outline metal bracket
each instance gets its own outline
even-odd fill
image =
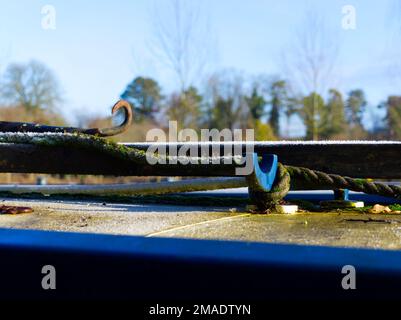
[[[349,201],[349,189],[335,189],[334,191],[333,189],[334,195],[334,200],[338,200]]]
[[[360,201],[353,201],[349,200],[349,189],[335,189],[333,190],[334,194],[334,200],[326,201],[322,201],[320,202],[320,206],[325,209],[335,209],[354,208],[359,208],[364,207],[364,202]]]
[[[262,154],[262,159],[259,163],[258,154],[253,152],[253,161],[254,173],[259,185],[264,191],[269,192],[271,189],[275,179],[278,165],[278,159],[277,155],[273,154]]]

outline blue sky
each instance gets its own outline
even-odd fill
[[[0,0],[0,65],[2,69],[10,62],[23,62],[34,59],[44,62],[55,72],[62,86],[65,100],[63,113],[73,120],[74,113],[106,115],[129,81],[140,73],[158,78],[167,90],[174,89],[175,83],[170,73],[158,64],[148,49],[152,34],[151,14],[155,1],[133,0],[96,1],[92,0],[76,1]],[[283,0],[222,0],[216,1],[204,0],[201,7],[208,13],[216,47],[212,70],[235,68],[247,74],[281,74],[280,57],[282,52],[294,39],[294,34],[302,25],[305,13],[312,8],[324,17],[326,24],[337,33],[339,41],[339,55],[334,70],[338,86],[344,93],[354,88],[363,88],[373,106],[391,94],[401,94],[400,81],[395,72],[398,59],[401,64],[401,34],[397,19],[397,1],[353,0],[346,1],[330,0],[323,1]],[[41,26],[42,17],[41,10],[45,4],[53,5],[56,10],[56,30],[44,30]],[[341,28],[342,14],[341,10],[344,5],[353,5],[356,10],[356,30],[345,30]]]

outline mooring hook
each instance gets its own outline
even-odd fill
[[[124,111],[124,118],[123,122],[119,125],[114,127],[101,129],[102,128],[93,128],[85,129],[83,128],[55,126],[42,125],[33,123],[0,121],[0,132],[25,132],[44,133],[48,132],[53,133],[81,133],[90,135],[94,135],[102,137],[106,137],[116,135],[121,133],[125,131],[130,125],[132,121],[133,116],[131,106],[127,101],[123,100],[119,100],[112,108],[112,115],[114,115],[118,110],[123,109]]]
[[[119,125],[114,127],[101,129],[98,129],[99,132],[98,135],[104,137],[116,135],[121,133],[127,130],[127,128],[131,125],[133,116],[132,111],[132,109],[130,105],[127,101],[123,100],[120,100],[113,106],[112,111],[112,115],[115,115],[118,110],[122,109],[124,112],[124,118],[123,122]]]
[[[263,153],[261,163],[258,159],[258,154],[253,152],[253,157],[254,175],[257,182],[259,188],[266,192],[270,191],[274,183],[278,167],[278,160],[277,155],[273,154],[267,154]]]

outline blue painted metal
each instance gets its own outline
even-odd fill
[[[333,190],[334,194],[334,200],[338,200],[349,201],[349,189],[335,189],[337,190]]]
[[[261,162],[259,162],[257,153],[253,153],[253,160],[254,172],[259,184],[266,192],[270,191],[274,182],[277,170],[278,162],[277,155],[271,154],[262,154],[262,158]]]
[[[201,301],[219,299],[238,301],[297,298],[304,299],[313,299],[392,298],[401,298],[401,251],[392,251],[258,243],[142,237],[22,230],[0,229],[0,298],[77,299],[110,298],[161,301],[168,301],[180,299]],[[45,290],[40,286],[43,278],[42,269],[43,265],[53,265],[56,270],[56,290]],[[356,271],[356,290],[344,290],[340,284],[344,276],[341,269],[346,265],[353,265]]]

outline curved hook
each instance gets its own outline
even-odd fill
[[[113,106],[112,111],[112,115],[116,114],[117,110],[123,109],[124,111],[124,118],[123,122],[119,125],[115,127],[100,129],[99,130],[98,135],[104,137],[116,135],[121,133],[127,130],[130,125],[131,125],[133,117],[132,109],[130,105],[127,101],[123,100],[120,100]]]
[[[119,125],[115,127],[101,129],[99,128],[93,128],[85,129],[83,128],[41,125],[33,123],[0,121],[0,132],[28,132],[43,133],[47,132],[56,133],[81,133],[85,134],[98,136],[105,137],[116,135],[121,133],[125,131],[130,125],[132,121],[133,117],[132,110],[130,105],[127,101],[123,100],[119,100],[112,108],[112,115],[114,115],[118,110],[123,109],[124,111],[124,121]]]

